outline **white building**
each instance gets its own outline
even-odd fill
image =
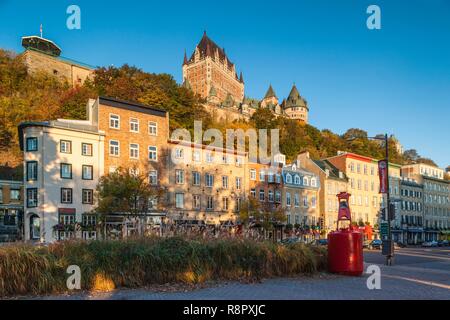
[[[96,237],[95,232],[86,227],[94,223],[95,217],[88,214],[94,207],[94,193],[99,177],[104,170],[103,165],[104,135],[98,132],[97,126],[90,121],[56,120],[58,121],[22,123],[19,127],[20,146],[24,153],[24,226],[25,240],[34,240],[44,242],[50,242],[75,236],[85,238]],[[91,103],[88,108],[92,107]]]
[[[417,163],[415,164],[411,164],[402,166],[401,171],[402,169],[402,175],[408,177],[412,177],[415,175],[420,175],[433,178],[440,179],[444,179],[444,169],[439,168],[434,166],[422,163]]]

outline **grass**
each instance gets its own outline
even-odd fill
[[[117,241],[64,242],[42,247],[23,245],[8,246],[0,248],[0,297],[21,295],[52,294],[67,292],[66,281],[69,276],[66,272],[68,265],[78,265],[81,270],[81,289],[108,291],[119,287],[136,288],[154,284],[177,283],[199,283],[211,280],[238,280],[243,279],[254,280],[264,278],[312,273],[326,269],[326,251],[322,248],[297,244],[283,246],[267,242],[257,242],[249,240],[200,240],[175,237],[171,238],[154,238]]]

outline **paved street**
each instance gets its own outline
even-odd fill
[[[360,277],[331,276],[308,278],[283,278],[266,280],[261,283],[253,284],[231,283],[199,290],[186,292],[153,292],[142,290],[120,290],[110,293],[87,295],[75,295],[68,298],[73,299],[136,299],[153,300],[170,299],[203,300],[208,299],[227,300],[236,299],[240,300],[265,299],[290,300],[301,299],[438,299],[450,299],[450,248],[408,248],[398,249],[396,253],[395,265],[391,267],[384,266],[384,258],[379,251],[365,251],[365,269],[368,265],[375,264],[380,266],[382,274],[380,290],[369,290],[366,285],[367,275]],[[67,296],[45,298],[67,299]]]

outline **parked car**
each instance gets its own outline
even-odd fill
[[[319,246],[327,246],[328,244],[328,240],[326,239],[319,239],[315,241],[315,244]]]
[[[399,248],[404,248],[408,246],[404,243],[399,241],[398,242],[394,242],[394,247]]]
[[[369,240],[364,240],[363,243],[363,248],[365,249],[369,249],[370,247],[370,245],[371,241]]]
[[[436,247],[438,246],[438,242],[434,241],[426,241],[428,242],[423,242],[422,245],[422,247]]]
[[[291,238],[287,238],[282,240],[281,243],[281,244],[285,245],[297,243],[299,242],[299,238],[293,237]]]
[[[441,240],[439,241],[438,242],[438,246],[440,247],[449,246],[449,241],[447,240]]]
[[[380,239],[376,239],[372,241],[371,241],[369,245],[369,249],[374,250],[372,249],[381,250],[382,242]]]

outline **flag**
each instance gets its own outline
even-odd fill
[[[379,174],[380,184],[380,189],[379,193],[388,193],[387,186],[388,183],[387,178],[388,180],[387,173],[387,161],[385,160],[380,160],[378,163]]]
[[[41,38],[43,34],[43,26],[44,25],[40,24],[40,34]]]

